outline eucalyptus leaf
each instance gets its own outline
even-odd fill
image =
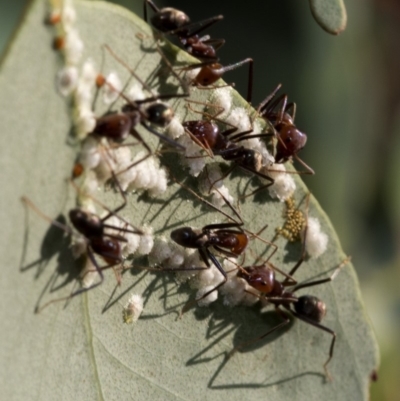
[[[342,32],[346,28],[347,22],[347,15],[345,6],[343,0],[310,0],[310,5],[311,11],[314,17],[317,22],[323,29],[329,33],[336,35]]]
[[[1,282],[1,377],[2,398],[7,400],[38,399],[89,400],[93,399],[178,400],[368,400],[370,374],[377,367],[378,353],[371,327],[362,303],[356,275],[351,264],[345,267],[332,283],[314,287],[308,291],[325,301],[329,311],[323,323],[337,333],[337,339],[334,356],[329,366],[334,382],[326,383],[322,366],[327,358],[331,337],[326,333],[295,319],[289,328],[252,345],[227,360],[226,354],[239,344],[265,333],[279,321],[273,310],[254,307],[227,307],[219,300],[207,308],[195,307],[178,320],[176,312],[195,294],[188,286],[179,286],[172,275],[166,272],[152,273],[133,268],[124,274],[121,286],[117,286],[113,272],[107,272],[103,285],[65,303],[54,303],[35,316],[34,309],[48,300],[68,295],[76,285],[77,262],[71,257],[69,237],[20,203],[21,195],[28,196],[44,213],[54,218],[67,215],[69,209],[75,205],[76,193],[67,181],[80,145],[71,143],[70,103],[56,93],[53,77],[62,66],[62,58],[50,48],[55,31],[43,23],[47,8],[44,0],[35,0],[32,4],[1,68],[0,85],[0,115],[4,141],[1,150],[2,221],[1,252],[3,259]],[[124,9],[105,3],[84,1],[76,3],[79,30],[85,45],[84,59],[91,57],[104,72],[114,70],[127,81],[130,74],[109,55],[103,53],[102,45],[106,43],[144,78],[155,72],[160,61],[159,55],[150,45],[152,32],[144,22]],[[220,221],[223,217],[195,200],[191,194],[172,182],[162,197],[152,198],[145,194],[129,195],[128,206],[120,214],[136,225],[148,224],[154,227],[156,235],[168,237],[172,229],[185,225],[200,227]],[[255,232],[268,223],[262,237],[269,239],[274,237],[276,228],[284,224],[284,204],[272,199],[266,191],[241,204],[241,214],[248,229]],[[295,276],[301,281],[327,277],[345,257],[330,222],[313,197],[308,215],[320,217],[322,228],[329,236],[328,251],[318,259],[306,261]],[[279,248],[272,262],[288,272],[299,257],[300,245],[278,238],[276,242]],[[135,325],[123,324],[122,310],[131,292],[145,295],[145,311]],[[250,177],[238,171],[226,184],[235,195],[240,194]],[[161,159],[180,180],[188,175],[172,152]],[[99,197],[111,208],[122,201],[117,193],[99,191]],[[266,249],[264,244],[254,239],[246,263]],[[295,200],[300,207],[307,191],[298,176]],[[192,99],[206,101],[211,91],[194,89]],[[173,101],[178,115],[190,118],[181,102]],[[185,53],[165,45],[180,60],[190,60]],[[158,140],[143,130],[143,135],[154,149]],[[245,101],[235,94],[234,104],[247,107]],[[95,110],[100,114],[104,111],[98,103]]]

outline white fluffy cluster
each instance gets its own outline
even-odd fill
[[[197,177],[204,168],[206,163],[206,161],[203,148],[196,143],[190,136],[187,132],[186,135],[183,135],[178,138],[177,142],[185,148],[185,151],[183,160],[183,164],[189,167],[189,171],[192,176]]]
[[[229,113],[232,107],[232,87],[228,86],[229,87],[224,87],[216,89],[212,93],[210,100],[210,103],[207,108],[209,113],[213,115],[218,114],[218,118],[222,118],[226,117]]]
[[[276,198],[283,202],[292,196],[296,188],[295,182],[291,174],[286,173],[286,167],[282,164],[273,164],[269,167],[266,167],[261,170],[262,173],[271,177],[275,181],[272,185],[268,187],[269,193],[272,198]]]
[[[122,84],[120,79],[116,73],[115,72],[111,72],[107,75],[106,79],[106,83],[105,83],[102,88],[102,92],[103,102],[107,105],[112,103],[117,100],[122,89]]]
[[[112,216],[107,220],[107,224],[116,227],[114,228],[106,228],[105,233],[112,234],[120,236],[126,239],[127,242],[120,242],[121,251],[123,256],[126,257],[132,255],[132,254],[147,255],[152,251],[154,244],[153,228],[146,226],[139,227],[139,230],[144,234],[139,234],[122,231],[121,229],[127,230],[138,231],[125,221],[116,216]]]
[[[105,139],[99,141],[99,139],[88,136],[83,143],[81,152],[79,157],[79,161],[86,171],[94,170],[98,181],[103,182],[110,179],[112,170],[116,175],[119,183],[124,191],[147,190],[151,196],[156,196],[166,191],[167,185],[167,174],[165,169],[159,166],[159,159],[153,156],[146,156],[146,152],[142,151],[137,154],[133,157],[130,148],[126,146],[111,147]]]
[[[189,279],[191,288],[196,289],[197,293],[196,298],[200,298],[209,291],[214,288],[223,280],[223,276],[213,264],[209,269],[200,258],[198,252],[192,249],[182,248],[174,242],[164,238],[156,239],[156,243],[150,256],[150,261],[158,265],[167,269],[172,270],[176,269],[176,278],[181,282],[185,282]],[[206,306],[215,301],[218,297],[218,291],[214,291],[198,302],[199,306]]]
[[[202,68],[194,68],[192,69],[186,70],[185,74],[183,75],[183,79],[185,83],[190,85],[191,84],[194,82],[201,69]]]
[[[305,244],[305,248],[308,255],[312,258],[317,258],[323,254],[327,250],[328,238],[327,234],[321,231],[321,227],[320,222],[317,218],[313,217],[309,217],[307,223],[307,231]]]
[[[86,257],[86,260],[85,265],[81,273],[81,284],[83,288],[88,288],[92,286],[97,278],[100,279],[99,274],[99,273],[89,257]]]
[[[163,267],[170,270],[179,269],[186,269],[176,271],[176,277],[181,282],[185,282],[189,280],[190,288],[197,290],[196,299],[200,298],[209,291],[213,289],[224,280],[223,276],[219,270],[211,263],[209,269],[200,258],[198,252],[191,249],[182,248],[175,243],[164,238],[158,238],[150,255],[150,262],[161,266],[160,271]],[[227,272],[228,278],[227,282],[217,290],[213,291],[204,298],[198,301],[198,306],[207,306],[211,303],[217,300],[219,291],[223,295],[225,304],[232,307],[240,304],[251,305],[257,302],[259,298],[247,292],[258,293],[254,288],[250,287],[244,279],[237,277],[237,268],[236,259],[225,259],[222,265],[223,269]],[[190,270],[199,267],[204,268],[200,270]]]
[[[203,174],[199,180],[199,189],[203,194],[207,196],[211,193],[212,194],[212,198],[211,202],[217,207],[221,207],[227,203],[223,200],[223,196],[228,202],[232,204],[235,199],[230,195],[229,190],[224,184],[223,180],[221,179],[223,176],[218,163],[212,163],[207,166],[207,174]]]
[[[179,118],[180,117],[174,116],[171,121],[166,130],[166,132],[173,140],[180,138],[185,132],[185,130]]]
[[[124,323],[129,324],[136,322],[139,318],[143,310],[144,305],[144,301],[142,296],[139,294],[131,294],[124,308],[123,313],[123,319]]]

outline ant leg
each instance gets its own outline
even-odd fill
[[[143,5],[144,9],[143,10],[144,21],[147,22],[147,5],[148,5],[152,8],[155,13],[158,13],[160,10],[155,4],[152,0],[144,0]]]
[[[316,280],[311,282],[298,285],[291,291],[294,292],[300,289],[308,287],[314,286],[333,281],[336,277],[339,272],[344,266],[348,264],[351,259],[350,255],[340,263],[335,269],[331,276],[327,278],[319,280]]]
[[[47,221],[54,226],[57,227],[71,235],[79,236],[70,228],[70,227],[59,222],[53,219],[46,215],[28,198],[22,195],[21,200],[21,201],[24,205],[29,207],[33,210],[41,217]]]
[[[187,303],[182,309],[180,313],[180,318],[181,318],[183,314],[195,304],[199,301],[205,298],[209,295],[215,291],[227,282],[227,275],[225,271],[222,267],[221,265],[214,255],[207,249],[203,250],[199,249],[200,254],[204,251],[207,258],[211,259],[211,260],[214,265],[219,271],[223,276],[223,281],[221,282],[213,288],[205,293],[201,297]]]
[[[293,122],[295,120],[296,110],[296,104],[297,103],[291,102],[286,105],[285,113],[289,114],[291,117]]]
[[[265,109],[268,108],[269,105],[271,101],[275,96],[276,94],[280,89],[282,85],[283,84],[278,84],[278,86],[274,89],[272,93],[265,98],[260,104],[257,109],[257,113],[261,115],[265,114]]]
[[[268,336],[274,332],[279,330],[283,327],[290,323],[290,319],[289,315],[280,309],[276,308],[277,313],[284,318],[284,321],[271,329],[262,335],[249,341],[244,342],[235,347],[234,349],[230,351],[227,357],[229,358],[233,356],[234,353],[241,349],[258,341],[259,341]],[[254,295],[256,294],[251,294]]]
[[[209,27],[217,22],[222,20],[224,18],[223,15],[216,15],[218,16],[211,17],[204,20],[188,24],[171,31],[164,32],[164,34],[174,35],[184,30],[189,32],[186,34],[182,35],[182,37],[187,38],[191,37],[198,34]],[[200,28],[189,33],[190,29],[192,29],[197,26],[200,26]]]
[[[295,153],[294,157],[302,166],[306,168],[306,170],[302,171],[298,171],[295,173],[299,174],[302,174],[315,175],[315,171],[309,166],[296,154]]]
[[[156,136],[163,141],[166,142],[172,146],[176,148],[178,148],[184,151],[185,151],[185,147],[181,145],[175,141],[158,132],[154,129],[145,123],[141,121],[141,125],[147,129],[150,132]]]
[[[94,257],[93,252],[88,245],[87,251],[87,255],[94,266],[96,271],[100,276],[100,281],[89,286],[84,288],[80,288],[79,290],[73,292],[68,296],[55,299],[49,301],[40,307],[35,307],[35,313],[40,313],[43,309],[47,308],[51,304],[63,301],[67,301],[71,299],[75,296],[92,289],[100,285],[104,280],[104,276],[102,270],[109,268],[111,268],[120,262],[114,263],[101,267],[98,266],[97,262]],[[87,271],[85,275],[89,273],[91,271]]]
[[[176,178],[171,175],[171,178],[178,184],[183,188],[189,192],[199,200],[216,211],[220,213],[226,217],[230,220],[234,222],[235,225],[231,226],[234,227],[238,227],[242,225],[243,225],[243,221],[240,216],[239,214],[225,197],[221,194],[220,194],[223,199],[228,206],[238,218],[239,222],[217,207],[210,202],[200,196],[194,191],[190,188],[176,179]],[[206,172],[209,180],[207,165],[206,168]]]
[[[282,103],[279,110],[278,116],[276,119],[277,123],[280,123],[282,120],[287,101],[287,94],[283,94],[281,95],[275,99],[271,100],[271,101],[265,108],[262,112],[262,114],[265,118],[269,118],[270,114],[276,108],[277,108],[280,103]]]
[[[291,310],[291,312],[294,316],[303,321],[311,325],[332,335],[332,338],[329,350],[329,356],[323,366],[325,373],[326,378],[328,381],[332,381],[332,377],[329,372],[327,368],[327,366],[331,360],[333,356],[335,342],[336,340],[336,332],[331,329],[316,322],[301,315],[296,312]]]

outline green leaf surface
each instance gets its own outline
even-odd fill
[[[346,28],[347,20],[347,15],[345,6],[343,0],[310,0],[310,5],[311,11],[314,17],[317,22],[323,29],[329,33],[336,35],[342,32]]]
[[[62,302],[51,305],[37,316],[33,308],[51,299],[68,295],[74,286],[77,266],[70,253],[68,237],[31,211],[24,209],[19,199],[25,194],[46,214],[53,217],[67,213],[75,204],[76,192],[66,183],[79,148],[70,144],[71,119],[68,102],[55,92],[54,77],[62,65],[61,56],[50,49],[54,31],[43,24],[46,8],[44,0],[36,0],[32,5],[1,68],[0,85],[0,115],[4,141],[0,151],[2,199],[0,211],[3,230],[1,241],[3,268],[0,284],[2,299],[0,312],[2,324],[0,355],[2,399],[11,400],[90,400],[94,399],[115,400],[290,400],[368,400],[369,376],[378,364],[378,351],[368,319],[363,307],[353,266],[344,267],[334,282],[311,288],[309,292],[323,299],[329,308],[324,324],[336,332],[337,340],[334,356],[329,366],[334,382],[325,383],[322,366],[327,357],[331,336],[301,321],[294,321],[288,330],[256,343],[228,360],[224,357],[234,346],[265,333],[278,322],[275,313],[269,309],[241,307],[228,308],[219,300],[208,308],[194,308],[177,321],[177,312],[193,293],[188,287],[178,287],[171,274],[163,272],[156,274],[132,269],[123,276],[122,285],[118,287],[112,272],[108,272],[104,283],[96,289],[75,298],[65,306]],[[85,58],[90,57],[100,66],[102,56],[101,45],[106,43],[144,78],[156,70],[160,56],[142,44],[135,34],[151,35],[151,31],[141,20],[122,8],[99,2],[77,2],[78,28],[85,44]],[[171,183],[165,195],[154,199],[144,195],[129,195],[129,204],[121,214],[136,225],[147,223],[154,227],[156,234],[168,237],[171,230],[182,225],[200,226],[221,221],[221,215],[208,210],[178,186]],[[326,277],[345,257],[329,221],[316,201],[311,199],[309,215],[320,217],[323,230],[330,238],[327,252],[317,260],[310,260],[301,267],[296,276],[300,281]],[[270,198],[267,191],[240,205],[247,228],[255,232],[268,223],[263,238],[272,238],[276,227],[282,226],[284,205]],[[131,292],[145,294],[145,312],[135,325],[125,325],[122,321],[122,310]],[[272,261],[286,272],[295,264],[301,249],[281,238],[276,241],[279,249]],[[181,179],[186,174],[173,153],[162,158],[173,172]],[[228,182],[231,192],[238,194],[249,178],[238,172]],[[115,70],[128,80],[128,73],[113,58],[105,56],[104,71]],[[121,200],[112,190],[100,196],[110,208]],[[255,240],[245,262],[264,250],[264,245]],[[300,203],[307,191],[297,176],[296,202]],[[198,90],[191,95],[198,100],[206,100],[210,92]],[[150,145],[155,148],[156,138],[143,131]],[[235,104],[245,106],[244,100],[235,95]],[[186,110],[179,105],[177,113],[185,117]],[[180,51],[178,58],[185,59],[185,54]]]

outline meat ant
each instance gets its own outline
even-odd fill
[[[103,270],[114,267],[123,263],[124,259],[122,255],[121,242],[127,242],[127,239],[121,235],[107,232],[106,230],[114,230],[120,232],[142,235],[141,231],[137,229],[131,229],[107,224],[107,220],[114,216],[126,206],[127,200],[114,174],[113,176],[116,183],[123,198],[123,203],[113,210],[108,209],[107,207],[96,200],[108,213],[103,217],[85,210],[79,207],[69,210],[69,218],[73,227],[76,232],[70,227],[50,218],[46,215],[29,199],[25,196],[21,196],[21,201],[36,212],[40,216],[62,230],[71,235],[77,235],[81,238],[83,237],[85,243],[87,256],[100,277],[100,280],[86,287],[83,287],[71,293],[69,296],[51,300],[41,307],[36,307],[35,313],[38,313],[52,303],[70,299],[77,295],[90,290],[100,285],[104,280]],[[107,264],[101,267],[96,260],[95,255],[99,255]],[[131,225],[120,217],[117,217],[129,226]],[[72,185],[78,190],[71,180]]]
[[[147,23],[147,4],[151,7],[155,13],[150,20],[154,27],[165,34],[175,35],[189,54],[204,61],[208,60],[213,62],[217,61],[216,51],[225,44],[225,39],[210,39],[209,35],[201,37],[198,34],[215,23],[223,19],[222,15],[215,16],[204,20],[193,23],[190,20],[189,16],[182,11],[170,7],[158,8],[152,0],[144,0],[144,19]]]
[[[168,94],[154,94],[145,82],[119,57],[115,53],[108,45],[103,45],[103,49],[107,50],[114,58],[130,72],[131,76],[135,78],[150,94],[147,98],[138,100],[133,100],[123,93],[115,89],[113,86],[103,75],[99,74],[96,79],[96,84],[98,88],[107,86],[127,102],[120,111],[109,112],[102,116],[96,119],[95,126],[90,135],[99,141],[103,138],[107,139],[110,144],[110,148],[105,149],[106,152],[121,145],[130,136],[134,137],[143,145],[147,152],[143,157],[129,165],[122,170],[115,173],[117,176],[150,157],[153,153],[150,147],[136,128],[139,125],[165,142],[181,150],[186,150],[183,146],[159,132],[151,126],[166,127],[171,121],[174,115],[173,109],[167,104],[159,100],[184,97],[189,95],[186,86],[182,84],[184,91],[183,93]],[[73,178],[80,176],[83,172],[83,166],[77,163],[72,173]],[[160,50],[161,57],[165,57]],[[178,75],[174,75],[179,79]],[[121,146],[127,146],[127,144]]]
[[[282,85],[280,83],[274,90],[258,107],[257,111],[267,122],[271,123],[275,131],[278,141],[276,146],[275,163],[284,163],[290,159],[294,158],[307,169],[297,173],[314,175],[315,171],[297,156],[298,152],[305,146],[307,139],[307,135],[298,129],[294,124],[296,109],[296,104],[292,102],[288,103],[288,96],[285,94],[275,97]]]
[[[147,4],[154,10],[155,14],[151,19],[152,25],[161,32],[177,36],[184,48],[189,54],[201,60],[201,62],[185,67],[180,70],[185,71],[199,68],[200,70],[192,80],[191,84],[203,89],[211,86],[227,72],[235,69],[245,64],[249,63],[249,71],[247,101],[251,103],[251,98],[253,78],[253,59],[247,58],[239,62],[224,66],[218,62],[217,51],[225,43],[225,39],[213,39],[208,35],[200,37],[198,34],[212,25],[216,22],[223,19],[222,15],[212,17],[202,21],[191,23],[189,18],[184,12],[170,7],[159,9],[152,0],[144,0],[144,18],[147,23]],[[215,85],[210,88],[214,89]]]
[[[296,292],[301,289],[318,285],[333,281],[341,269],[350,261],[351,257],[345,258],[335,269],[330,277],[300,284],[293,277],[295,273],[305,260],[305,247],[307,231],[307,225],[304,230],[302,249],[301,256],[289,273],[286,273],[279,269],[269,262],[270,257],[260,265],[255,265],[243,267],[238,266],[237,277],[244,279],[250,286],[261,293],[260,295],[248,290],[244,291],[275,306],[275,311],[285,320],[262,335],[250,341],[245,342],[236,347],[230,352],[229,356],[231,356],[238,350],[250,344],[260,340],[279,330],[290,323],[290,315],[332,335],[328,358],[323,365],[327,379],[332,380],[327,367],[333,356],[334,347],[336,339],[336,333],[331,329],[320,324],[326,313],[326,306],[324,302],[315,296],[308,295],[296,296]],[[279,281],[276,277],[275,272],[278,272],[285,277],[283,281]],[[307,201],[307,206],[309,201],[309,195]]]
[[[251,135],[253,129],[237,133],[237,127],[220,120],[216,116],[212,116],[207,113],[193,110],[188,103],[188,109],[209,118],[205,120],[184,121],[182,124],[186,131],[195,142],[209,153],[220,156],[226,161],[235,163],[224,176],[226,176],[237,166],[258,176],[268,181],[267,187],[271,185],[275,182],[270,176],[264,174],[260,171],[263,167],[262,154],[258,151],[238,144],[239,142],[254,138],[271,137],[270,133],[255,134]],[[231,127],[221,132],[220,128],[212,120],[231,126]]]
[[[233,222],[206,225],[200,229],[196,229],[188,226],[179,228],[172,231],[170,235],[171,239],[179,245],[185,248],[197,249],[201,259],[206,266],[205,267],[161,268],[165,271],[190,271],[210,269],[212,264],[216,267],[223,277],[222,281],[193,301],[190,302],[184,306],[180,314],[181,315],[197,302],[205,298],[225,284],[228,278],[227,273],[211,250],[213,248],[224,256],[236,258],[243,254],[247,247],[250,239],[257,238],[265,243],[274,247],[271,257],[277,251],[277,245],[263,239],[259,235],[267,226],[263,227],[259,232],[255,234],[243,228],[244,223],[240,215],[225,197],[220,192],[220,195],[239,220],[236,220],[206,200],[202,198],[191,189],[182,183],[174,179],[177,183],[193,195],[202,202],[225,216]]]

